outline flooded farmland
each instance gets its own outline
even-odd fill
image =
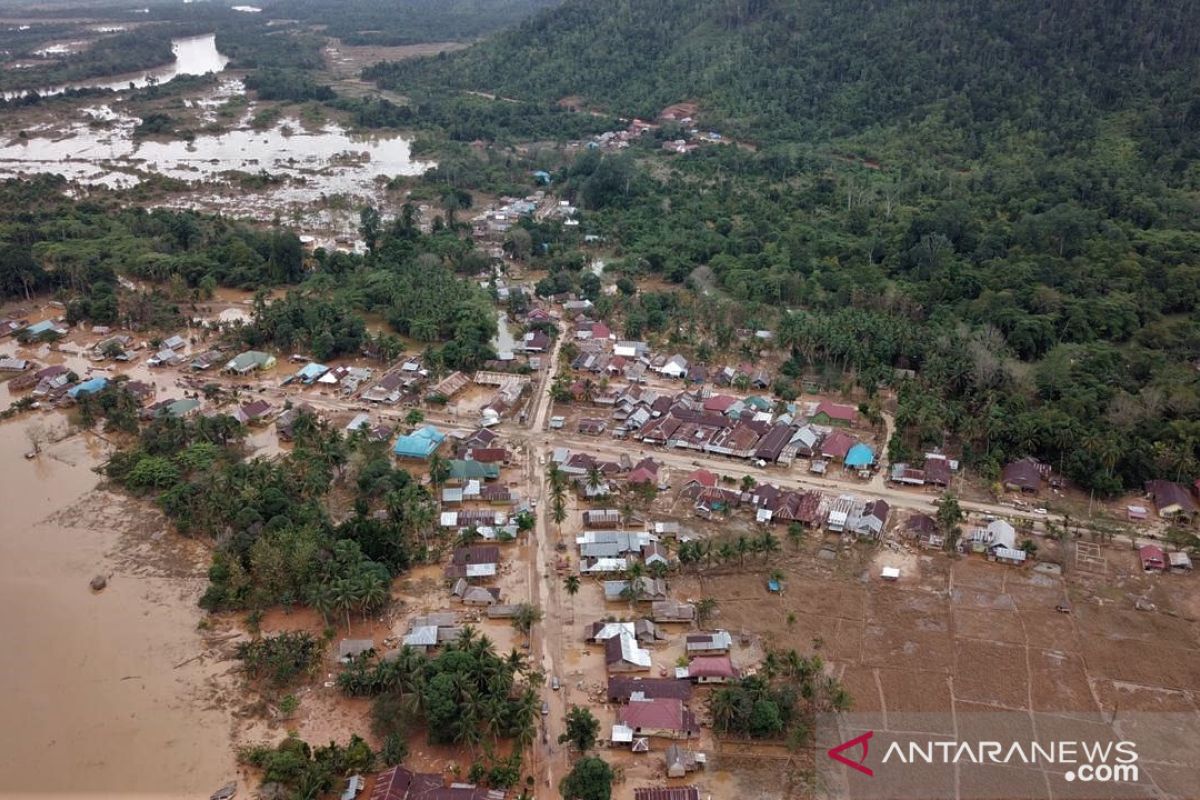
[[[55,413],[0,423],[0,496],[5,522],[0,544],[0,625],[10,642],[0,653],[7,689],[0,694],[0,717],[10,722],[0,732],[0,796],[7,798],[147,797],[176,798],[205,796],[235,775],[230,742],[231,715],[219,705],[229,665],[216,656],[216,645],[196,629],[202,615],[196,603],[204,584],[205,553],[199,545],[164,532],[161,516],[142,504],[98,489],[93,467],[105,457],[108,445],[98,437],[77,435],[44,446],[40,456],[26,460],[30,429],[65,434],[67,421]],[[108,587],[93,593],[88,584],[95,575],[108,576]]]

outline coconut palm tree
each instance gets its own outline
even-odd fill
[[[746,554],[752,550],[752,544],[749,538],[744,535],[739,535],[735,542],[734,547],[739,560],[739,566],[744,566],[744,558]]]
[[[595,492],[605,485],[605,481],[603,473],[599,465],[593,464],[588,470],[586,476],[586,486],[590,491]]]
[[[779,540],[772,534],[770,530],[765,530],[757,539],[756,544],[757,550],[763,554],[765,560],[769,560],[770,556],[775,553],[779,552],[781,546]]]
[[[789,539],[792,543],[794,548],[799,549],[805,534],[804,527],[798,522],[793,522],[788,525],[787,534]]]
[[[569,596],[573,597],[579,592],[581,585],[581,581],[578,575],[569,575],[564,578],[563,586]]]

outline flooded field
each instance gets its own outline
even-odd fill
[[[54,96],[72,89],[93,88],[111,89],[117,91],[127,89],[132,85],[138,89],[154,83],[162,84],[182,75],[202,75],[223,70],[230,60],[218,51],[215,44],[215,34],[204,35],[174,39],[171,45],[176,58],[173,63],[142,72],[94,80],[77,82],[50,87],[32,87],[22,91],[3,93],[4,99],[12,99],[35,91],[42,96]],[[67,44],[57,46],[64,53],[71,51]]]
[[[54,413],[0,423],[0,494],[5,522],[0,544],[0,626],[10,642],[0,653],[6,688],[0,695],[0,717],[10,722],[0,733],[0,796],[7,798],[145,797],[177,798],[205,796],[236,775],[230,743],[231,717],[221,704],[230,666],[217,654],[221,643],[204,637],[196,628],[202,614],[195,604],[204,584],[205,554],[200,546],[165,532],[161,516],[142,504],[99,490],[92,468],[104,458],[108,445],[98,437],[77,435],[44,447],[38,458],[25,460],[31,426],[66,433],[66,419]],[[95,575],[107,575],[110,584],[101,592],[92,592],[88,583]]]

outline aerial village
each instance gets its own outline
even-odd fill
[[[437,522],[447,546],[378,623],[334,641],[327,676],[367,653],[390,658],[407,648],[426,655],[479,630],[501,646],[524,649],[545,674],[534,764],[560,777],[575,753],[562,740],[569,711],[584,707],[599,722],[595,745],[619,767],[624,794],[639,800],[697,800],[711,795],[723,758],[739,737],[714,715],[713,693],[752,676],[773,675],[786,642],[794,639],[856,695],[866,686],[856,653],[869,645],[850,636],[831,604],[851,596],[905,598],[954,580],[991,587],[1027,587],[1040,619],[1071,615],[1079,593],[1065,588],[1064,574],[1161,582],[1169,593],[1190,581],[1191,558],[1161,539],[1163,530],[1197,516],[1200,483],[1157,481],[1104,511],[1121,525],[1098,537],[1061,502],[1069,490],[1050,465],[1027,458],[1005,465],[997,486],[964,475],[954,453],[930,450],[916,463],[889,463],[885,453],[895,423],[886,406],[821,392],[815,382],[792,400],[775,396],[775,338],[770,330],[738,330],[745,361],[705,363],[691,354],[623,338],[588,300],[568,295],[542,298],[509,319],[504,300],[520,282],[488,275],[480,280],[496,287],[504,331],[495,360],[473,373],[434,374],[414,353],[390,359],[375,351],[322,364],[301,354],[236,349],[221,334],[245,313],[246,297],[217,300],[175,336],[150,341],[132,331],[69,326],[53,305],[0,320],[0,370],[14,412],[69,407],[117,380],[136,398],[143,418],[228,414],[250,429],[257,453],[280,452],[307,418],[387,445],[396,462],[430,485],[440,506]],[[498,800],[506,794],[445,777],[446,762],[414,752],[411,763],[351,779],[343,797],[379,800]],[[479,246],[504,259],[499,240],[525,214],[570,218],[575,210],[540,192],[486,212],[474,221]],[[908,663],[906,644],[925,635],[910,627],[911,635],[887,631],[875,657]],[[1156,584],[1138,583],[1149,610]],[[834,579],[851,581],[852,588],[830,588]]]

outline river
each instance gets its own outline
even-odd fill
[[[179,38],[172,41],[172,49],[175,55],[173,63],[145,71],[99,79],[90,80],[37,89],[37,93],[43,96],[53,96],[72,89],[95,88],[118,90],[128,89],[132,85],[139,89],[152,83],[165,83],[181,75],[201,75],[224,70],[230,59],[217,51],[214,33],[198,36]],[[34,91],[34,89],[2,93],[3,99],[13,99]]]
[[[232,717],[222,704],[229,699],[229,664],[217,656],[219,642],[206,640],[197,627],[202,615],[196,603],[204,584],[204,548],[165,531],[161,516],[141,503],[97,489],[98,476],[90,470],[104,458],[108,446],[99,437],[79,435],[46,446],[36,459],[25,460],[30,426],[66,430],[66,420],[54,413],[0,423],[0,502],[4,521],[0,544],[0,625],[7,642],[0,650],[0,673],[5,676],[0,711],[0,797],[51,800],[100,797],[203,798],[236,775],[231,746]],[[110,576],[108,588],[95,594],[87,584],[97,573]]]

